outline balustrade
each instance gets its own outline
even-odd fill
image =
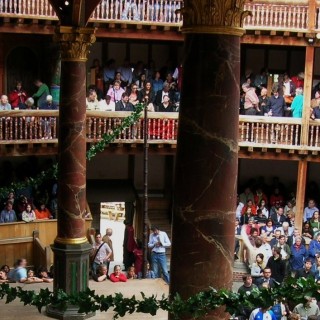
[[[247,116],[239,115],[239,132],[238,141],[240,146],[293,149],[304,149],[312,151],[318,150],[320,146],[320,120],[314,120],[309,122],[309,136],[307,145],[301,145],[300,141],[301,137],[302,125],[301,119],[281,117]],[[12,144],[39,143],[43,142],[50,143],[57,143],[58,119],[59,111],[25,110],[17,111],[0,111],[0,144]],[[148,116],[147,131],[149,143],[155,143],[176,144],[178,129],[178,113],[171,113],[149,112]],[[86,132],[87,142],[95,142],[101,140],[104,134],[111,133],[116,127],[120,126],[125,118],[131,114],[130,112],[121,112],[87,111]],[[143,143],[143,139],[145,130],[142,116],[136,123],[125,129],[116,136],[115,143]]]

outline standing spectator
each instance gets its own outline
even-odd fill
[[[313,214],[312,218],[309,221],[311,227],[315,235],[320,229],[320,221],[319,212],[317,211],[316,210]]]
[[[146,75],[147,74],[144,73],[140,74],[140,75],[138,79],[135,83],[137,87],[138,92],[139,91],[142,90],[145,86],[147,80],[146,79]]]
[[[0,110],[11,110],[11,106],[8,101],[8,96],[4,95],[2,95],[0,99]]]
[[[295,238],[295,242],[291,247],[291,253],[290,264],[291,270],[294,275],[296,274],[297,270],[303,268],[304,262],[308,255],[308,252],[304,245],[302,245],[301,240],[302,242],[301,237],[297,237]]]
[[[257,285],[260,288],[274,288],[276,285],[277,284],[275,280],[272,276],[272,273],[270,268],[266,267],[263,271],[263,276],[262,278],[258,280]]]
[[[34,211],[31,206],[31,204],[27,204],[26,209],[26,210],[22,212],[22,220],[26,222],[31,222],[35,220],[36,218],[35,212]]]
[[[294,98],[290,108],[287,109],[290,110],[292,111],[292,117],[295,118],[302,118],[304,96],[303,95],[303,89],[299,87],[299,88],[296,89],[296,95]]]
[[[121,79],[123,87],[129,86],[131,85],[133,76],[131,66],[130,68],[130,63],[128,59],[125,59],[123,65],[118,68],[117,72],[120,72],[121,74]]]
[[[307,278],[309,277],[314,278],[315,276],[314,272],[312,270],[312,260],[308,258],[308,259],[305,260],[305,263],[304,268],[298,270],[295,276],[296,280],[297,279],[302,277]]]
[[[1,211],[0,216],[0,223],[7,223],[16,222],[17,220],[16,214],[13,208],[12,202],[8,201],[6,204],[5,208]]]
[[[154,79],[152,81],[152,88],[153,88],[155,93],[157,93],[157,92],[162,90],[163,88],[163,79],[162,81],[160,73],[161,72],[157,71],[155,73]]]
[[[96,274],[97,269],[99,265],[105,265],[108,269],[108,266],[112,252],[111,248],[107,244],[102,241],[102,237],[100,233],[96,233],[95,238],[95,242],[93,245],[93,254],[92,261],[93,259],[92,267],[93,273]]]
[[[102,241],[108,245],[111,250],[111,254],[108,260],[107,265],[107,266],[109,270],[110,262],[113,261],[114,261],[114,252],[113,245],[111,237],[113,233],[113,230],[111,228],[107,228],[106,230],[106,234],[103,236]]]
[[[256,75],[254,81],[254,85],[257,89],[259,94],[263,89],[267,87],[268,81],[268,72],[266,68],[262,68],[259,74]]]
[[[284,197],[281,193],[279,188],[277,187],[275,188],[274,188],[273,192],[270,197],[270,205],[272,206],[276,206],[277,204],[282,207],[283,207],[285,203],[284,201]]]
[[[314,316],[318,316],[320,315],[320,311],[316,301],[314,301],[312,297],[305,296],[304,299],[305,299],[304,303],[301,303],[294,307],[293,312],[299,314],[302,320],[303,319],[310,319],[307,317],[314,315]]]
[[[116,69],[115,64],[115,60],[113,59],[109,59],[106,64],[105,68],[103,70],[103,77],[106,91],[108,91],[109,88],[114,80]]]
[[[171,243],[168,236],[166,232],[162,231],[161,232],[157,226],[152,226],[151,230],[154,231],[150,235],[149,240],[148,247],[152,249],[151,256],[152,267],[155,274],[156,278],[159,278],[160,276],[159,268],[161,268],[162,273],[167,284],[171,283],[170,282],[169,274],[167,269],[166,252],[166,248],[170,247]]]
[[[288,273],[289,267],[289,260],[291,255],[291,251],[289,246],[286,242],[286,237],[283,235],[282,234],[279,238],[279,240],[275,247],[280,249],[281,259],[284,261],[285,265],[286,274]]]
[[[16,282],[22,283],[26,281],[27,279],[27,268],[26,270],[27,260],[23,258],[22,259],[18,259],[16,263],[15,264],[15,268],[13,271],[10,279]]]
[[[134,263],[134,269],[136,274],[140,279],[143,272],[143,258],[142,241],[139,239],[137,239],[136,243],[136,247],[133,251],[134,257],[135,258]]]
[[[243,285],[238,289],[238,293],[242,295],[246,295],[248,291],[249,294],[252,290],[257,288],[257,287],[253,282],[252,276],[248,274],[249,275],[245,275],[242,277],[243,283]],[[237,315],[239,318],[237,319],[243,319],[244,316],[246,320],[249,317],[252,310],[253,309],[247,306],[242,306],[241,309]]]
[[[39,108],[44,102],[45,104],[46,98],[47,96],[51,94],[50,93],[48,86],[40,80],[38,78],[34,83],[38,88],[37,92],[32,95],[32,98],[37,98],[37,108]]]
[[[247,83],[243,83],[245,84],[242,84],[242,90],[244,91],[245,95],[244,110],[245,108],[245,115],[256,115],[258,111],[259,112],[260,112],[259,105],[259,99],[256,93],[255,92],[255,88],[250,86],[251,85]]]
[[[290,76],[286,73],[284,73],[283,78],[283,93],[284,99],[286,104],[289,105],[291,104],[295,95],[295,91],[296,87],[289,77]]]
[[[27,98],[27,94],[25,90],[23,90],[21,81],[18,81],[17,80],[15,89],[9,93],[9,99],[12,109],[24,109],[24,104]]]
[[[299,88],[299,87],[303,88],[304,86],[304,72],[300,72],[295,76],[291,77],[291,80],[293,84],[296,87],[294,88]]]
[[[320,210],[316,207],[315,200],[313,199],[309,199],[307,208],[306,206],[304,210],[304,221],[309,221],[312,217],[314,213],[315,212]]]
[[[284,211],[282,207],[279,207],[275,214],[272,214],[271,217],[272,222],[273,220],[273,225],[277,227],[277,228],[282,226],[283,222],[287,221],[286,220],[286,218],[283,213]]]
[[[286,267],[285,263],[282,259],[281,254],[281,249],[277,247],[275,247],[271,250],[273,251],[273,256],[269,258],[266,268],[270,268],[272,276],[277,282],[281,284],[283,281],[286,274]]]
[[[270,97],[268,101],[267,106],[268,116],[278,117],[282,117],[284,116],[284,112],[286,109],[286,105],[285,101],[283,97],[279,95],[279,88],[274,88],[273,91],[273,96]]]

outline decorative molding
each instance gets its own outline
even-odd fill
[[[56,29],[54,37],[54,41],[60,43],[61,59],[63,61],[77,61],[86,62],[89,54],[91,45],[96,41],[95,32],[95,28],[78,28],[65,26],[61,26]]]
[[[243,21],[246,16],[251,15],[251,12],[244,10],[244,4],[245,0],[184,0],[184,6],[180,11],[183,16],[183,25],[181,29],[182,33],[198,33],[223,34],[241,36],[244,34]]]
[[[64,244],[67,245],[80,244],[88,242],[87,238],[86,237],[78,238],[64,238],[58,237],[53,241],[56,243]]]

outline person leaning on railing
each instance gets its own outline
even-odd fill
[[[315,98],[311,100],[311,106],[310,115],[311,119],[315,120],[316,119],[320,119],[320,91],[318,90],[316,91],[315,92]]]

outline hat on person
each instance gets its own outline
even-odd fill
[[[304,76],[304,72],[300,72],[299,74],[298,72],[298,77],[304,79],[305,75]]]
[[[53,99],[52,95],[47,95],[46,100],[48,101],[52,101]]]

